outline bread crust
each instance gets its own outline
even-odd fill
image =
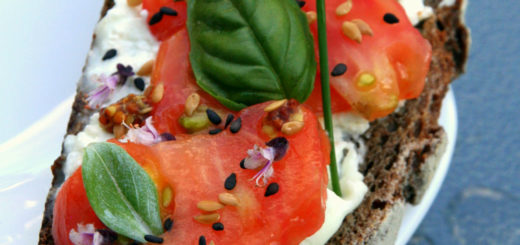
[[[467,57],[469,45],[469,32],[463,22],[463,0],[457,0],[453,6],[434,9],[435,15],[419,25],[422,35],[431,42],[433,52],[432,60],[424,91],[418,98],[406,102],[404,108],[384,118],[372,122],[368,131],[363,135],[367,148],[367,152],[364,162],[360,167],[361,172],[365,175],[364,181],[369,188],[369,192],[365,197],[361,205],[351,214],[346,217],[342,226],[330,240],[327,244],[394,244],[397,235],[406,202],[414,204],[419,203],[428,185],[437,166],[439,157],[444,152],[446,145],[446,136],[444,130],[437,124],[443,99],[448,89],[450,82],[463,72]],[[439,1],[426,1],[433,7],[439,6]]]
[[[431,42],[433,49],[432,63],[424,91],[419,98],[407,101],[403,109],[385,118],[372,122],[370,128],[363,136],[368,149],[364,164],[359,168],[365,176],[364,180],[370,190],[360,207],[346,217],[342,226],[327,244],[394,244],[403,213],[405,202],[418,203],[428,185],[437,163],[431,156],[439,156],[445,137],[443,129],[437,123],[443,98],[451,81],[464,71],[469,45],[469,32],[463,24],[461,17],[462,0],[457,0],[453,7],[436,8],[441,0],[426,0],[426,3],[435,9],[435,16],[422,23],[420,28],[424,37]],[[57,158],[51,168],[54,177],[46,202],[39,238],[39,245],[53,245],[52,227],[54,200],[58,190],[64,181],[63,165],[66,158],[62,149],[62,155]],[[67,129],[67,135],[79,133],[85,126],[94,111],[86,108],[85,93],[78,87]],[[114,6],[114,0],[105,0],[101,13],[101,19],[105,16],[108,10]]]

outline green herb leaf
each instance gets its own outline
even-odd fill
[[[270,100],[276,100],[286,98],[294,98],[301,102],[305,101],[312,91],[316,72],[316,62],[314,53],[313,40],[309,29],[307,19],[294,0],[189,0],[188,5],[188,16],[187,25],[191,44],[190,59],[195,76],[200,87],[231,109],[238,110],[250,105]]]
[[[159,214],[158,194],[155,186],[150,177],[134,159],[123,148],[111,143],[92,143],[85,150],[82,167],[82,175],[88,199],[94,211],[98,217],[107,227],[120,234],[141,242],[145,242],[144,235],[150,234],[159,235],[163,233],[161,221]]]

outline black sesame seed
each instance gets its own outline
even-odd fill
[[[304,7],[306,3],[305,1],[297,0],[296,1],[300,8]]]
[[[149,25],[152,25],[156,24],[162,20],[163,14],[162,12],[158,12],[152,16],[149,21]]]
[[[223,129],[217,128],[215,129],[213,129],[209,131],[210,136],[211,135],[215,135],[223,131],[221,130]]]
[[[170,218],[168,218],[164,221],[163,226],[164,230],[166,231],[170,231],[172,229],[174,221],[173,223],[173,220]]]
[[[228,114],[226,120],[224,128],[225,129],[227,128],[234,118],[235,117],[231,114]]]
[[[118,235],[114,231],[106,229],[97,229],[96,231],[103,237],[103,241],[108,243],[112,243],[116,241],[118,239]]]
[[[177,16],[178,14],[179,13],[175,10],[171,8],[167,7],[161,7],[160,10],[161,13],[165,15],[173,16]]]
[[[399,20],[394,14],[390,13],[386,13],[383,18],[384,21],[389,24],[394,24],[399,23]]]
[[[230,190],[234,189],[235,185],[236,187],[237,178],[236,180],[236,175],[237,174],[233,173],[231,175],[226,178],[224,185],[225,189]]]
[[[117,54],[117,50],[115,49],[111,49],[107,51],[102,58],[103,61],[110,59],[116,56]]]
[[[333,69],[331,73],[331,76],[339,76],[344,74],[347,70],[347,66],[344,64],[342,63],[340,63],[336,65]]]
[[[231,123],[230,128],[231,133],[237,133],[241,128],[241,122],[242,122],[240,117],[239,116],[236,120]]]
[[[243,169],[246,169],[245,164],[245,159],[242,159],[240,163],[240,167]]]
[[[199,245],[206,245],[206,240],[205,236],[200,236],[199,239]]]
[[[174,136],[170,133],[164,132],[166,133],[162,133],[160,136],[162,140],[163,139],[165,141],[171,141],[176,140],[175,136]]]
[[[276,183],[273,183],[269,184],[264,195],[266,197],[276,194],[279,190],[279,185]]]
[[[222,223],[218,222],[216,224],[215,222],[212,226],[212,228],[216,231],[220,231],[224,230],[224,225]]]
[[[210,121],[211,122],[216,125],[220,124],[222,120],[221,119],[219,115],[214,111],[210,109],[207,109],[206,112],[207,116]]]
[[[164,242],[163,238],[152,235],[145,235],[144,238],[147,242],[153,243],[157,243],[160,244]]]
[[[145,87],[145,82],[143,78],[139,77],[138,77],[134,79],[134,83],[135,87],[141,91],[144,91]]]

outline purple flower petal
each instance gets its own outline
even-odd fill
[[[129,77],[135,75],[135,71],[134,73],[133,70],[132,66],[128,65],[129,66],[124,66],[124,65],[120,63],[118,64],[117,65],[117,72],[116,72],[112,75],[118,75],[119,80],[119,84],[124,84],[128,78]]]
[[[258,173],[253,176],[251,180],[255,179],[256,185],[261,186],[266,185],[269,180],[274,174],[273,163],[283,158],[287,152],[288,146],[288,142],[286,138],[282,137],[278,137],[266,143],[268,147],[264,148],[261,148],[256,145],[255,144],[254,148],[247,151],[248,155],[244,162],[244,167],[247,169],[256,169],[262,166],[262,168]],[[262,180],[263,184],[259,184],[260,180]]]
[[[118,77],[115,75],[108,77],[101,75],[97,80],[102,84],[98,87],[89,93],[87,98],[88,104],[88,106],[92,108],[96,108],[98,107],[106,101],[111,94],[112,94],[116,87],[118,82]]]
[[[277,161],[284,157],[286,153],[289,146],[288,140],[284,137],[278,137],[276,138],[275,138],[266,143],[266,145],[271,147],[274,148],[275,152],[275,155],[274,160]]]
[[[124,138],[119,141],[125,143],[130,142],[147,145],[152,145],[163,141],[163,137],[161,137],[158,133],[154,126],[153,127],[152,117],[148,117],[145,121],[145,125],[141,127],[137,128],[131,127],[123,123],[123,124],[128,130],[128,131]]]

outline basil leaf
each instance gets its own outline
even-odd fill
[[[82,175],[88,199],[94,211],[100,220],[108,227],[117,233],[141,242],[145,242],[144,236],[149,234],[158,235],[162,234],[163,232],[159,211],[158,196],[156,188],[150,177],[134,159],[122,148],[114,144],[105,142],[90,144],[85,150],[82,167]]]
[[[312,38],[306,17],[294,0],[189,0],[188,5],[188,16],[187,25],[191,44],[190,59],[195,76],[200,87],[231,109],[238,110],[250,105],[270,100],[276,100],[286,98],[294,98],[301,102],[305,101],[312,91],[316,72],[316,63]]]

